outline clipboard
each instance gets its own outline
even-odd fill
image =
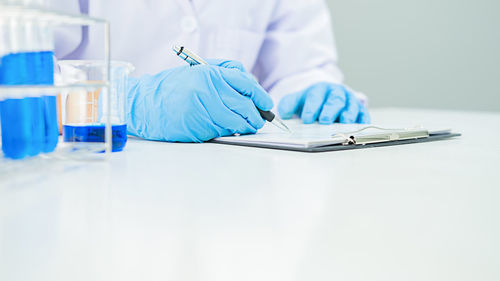
[[[421,127],[417,127],[406,129],[388,129],[380,127],[368,125],[347,125],[335,124],[330,126],[318,125],[305,125],[289,121],[289,125],[296,134],[287,136],[280,132],[268,127],[255,135],[235,136],[217,138],[211,141],[213,143],[251,147],[312,153],[317,152],[324,152],[371,148],[438,141],[461,136],[461,134],[452,132],[450,129],[440,130],[428,130]]]

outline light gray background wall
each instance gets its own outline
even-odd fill
[[[334,29],[340,56],[340,65],[346,76],[346,82],[353,87],[369,95],[371,106],[393,106],[500,111],[500,0],[328,0],[333,19]]]

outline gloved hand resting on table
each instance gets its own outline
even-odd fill
[[[240,63],[232,61],[209,60],[211,65],[188,66],[170,69],[153,76],[144,76],[140,79],[134,78],[129,79],[129,86],[127,112],[128,133],[140,137],[150,140],[177,142],[201,142],[210,140],[217,137],[238,134],[252,134],[264,126],[265,122],[260,115],[256,106],[265,111],[272,109],[273,101],[262,87],[245,71]]]
[[[291,119],[295,114],[300,116],[305,124],[310,124],[317,121],[321,124],[331,124],[335,122],[346,123],[360,123],[367,124],[371,122],[369,114],[365,106],[361,104],[354,94],[342,86],[330,83],[318,83],[303,91],[288,95],[282,98],[278,106],[278,112],[283,119]]]

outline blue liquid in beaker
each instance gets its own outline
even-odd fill
[[[95,125],[85,125],[81,126],[75,125],[64,125],[63,130],[64,142],[99,142],[104,143],[105,137],[105,124],[97,124]],[[112,125],[112,152],[118,152],[123,150],[126,144],[127,140],[127,125],[126,124],[122,125]]]

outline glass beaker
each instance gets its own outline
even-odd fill
[[[107,86],[105,87],[107,65],[105,61],[66,60],[58,62],[61,84],[76,84],[87,85],[89,89],[95,86],[92,90],[83,90],[62,91],[60,100],[63,138],[64,142],[73,144],[75,148],[102,152],[105,139],[105,126],[109,115],[112,128],[112,152],[122,151],[125,146],[127,139],[126,110],[127,82],[129,74],[135,69],[131,63],[116,61],[110,63],[110,111],[108,116]]]

